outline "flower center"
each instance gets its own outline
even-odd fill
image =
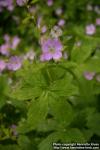
[[[50,50],[50,53],[54,54],[55,52],[55,51],[52,47]]]

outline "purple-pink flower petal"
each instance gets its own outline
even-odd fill
[[[59,60],[62,56],[62,52],[55,52],[53,55],[53,59],[55,60]]]
[[[52,59],[52,53],[43,53],[40,58],[41,61],[48,61]]]
[[[19,69],[20,69],[22,65],[22,61],[20,57],[16,56],[12,56],[9,60],[7,64],[8,71],[9,70],[15,71]]]
[[[88,80],[92,80],[95,74],[95,72],[86,72],[88,71],[84,72],[84,77]]]
[[[4,60],[0,60],[0,74],[6,67],[6,62],[5,64]]]
[[[95,34],[96,30],[96,29],[95,25],[91,24],[89,25],[87,25],[86,28],[86,33],[87,35],[91,35]]]

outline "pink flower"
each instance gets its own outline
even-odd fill
[[[95,75],[95,72],[86,72],[88,71],[84,72],[84,77],[88,80],[92,80]]]
[[[30,6],[28,10],[29,10],[30,13],[34,14],[36,12],[37,8],[36,6]]]
[[[57,60],[59,60],[62,56],[62,45],[59,40],[60,39],[55,39],[57,38],[53,39],[49,39],[45,40],[42,44],[42,55],[40,56],[40,60],[43,61],[47,61],[52,59]]]
[[[95,25],[91,24],[90,24],[86,26],[86,33],[87,35],[91,35],[95,34],[96,30],[96,29]]]
[[[43,34],[44,33],[47,31],[47,27],[44,25],[41,30]]]
[[[14,5],[10,5],[6,8],[10,11],[13,11],[14,9]]]
[[[12,124],[10,128],[12,132],[13,136],[18,136],[18,133],[16,129],[18,127],[14,124]]]
[[[0,0],[0,7],[6,7],[7,5],[7,1],[3,0]]]
[[[13,0],[0,0],[0,7],[3,11],[4,8],[7,8],[7,10],[12,11],[14,9],[14,5]]]
[[[10,36],[7,34],[5,34],[4,37],[5,42],[8,43],[9,43],[10,39]]]
[[[18,45],[20,42],[20,38],[18,36],[14,36],[12,40],[11,48],[14,49],[16,49]]]
[[[97,18],[96,21],[96,25],[100,26],[100,18]]]
[[[0,60],[0,74],[6,67],[6,63],[2,60]]]
[[[22,65],[22,61],[20,57],[16,56],[12,56],[9,60],[7,64],[8,71],[9,70],[15,71],[19,69],[20,69]]]
[[[58,25],[62,27],[63,25],[64,27],[65,21],[64,19],[60,19],[58,23]]]
[[[2,55],[9,56],[9,51],[10,45],[7,43],[6,43],[0,46],[0,52]]]
[[[47,0],[47,4],[48,6],[52,6],[53,4],[53,0]]]
[[[27,4],[27,0],[16,0],[16,2],[18,6],[23,6],[26,2]]]

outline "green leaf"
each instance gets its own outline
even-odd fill
[[[30,146],[32,146],[31,143],[30,139],[26,136],[24,135],[20,135],[18,139],[18,144],[22,150],[31,150],[32,147]]]
[[[85,63],[83,65],[83,69],[87,71],[100,72],[100,66],[99,68],[100,63],[100,59],[96,58],[92,58],[90,59]]]
[[[98,135],[99,137],[100,135],[100,113],[93,113],[92,115],[88,115],[87,118],[87,127],[93,131],[93,133]]]
[[[0,145],[0,150],[21,150],[19,146],[15,145],[8,145],[6,146]]]
[[[79,46],[77,46],[75,45],[72,51],[71,55],[71,59],[76,62],[79,63],[81,63],[88,59],[93,51],[95,47],[92,43],[91,45],[91,41],[85,41],[83,42],[82,40],[82,44]]]
[[[77,67],[77,63],[76,63],[72,61],[66,61],[59,64],[62,65],[63,68],[69,69],[73,69]]]
[[[51,134],[46,138],[39,144],[39,150],[52,150],[53,148],[53,144],[52,146],[53,143],[58,141],[60,138],[60,133],[59,132],[55,132]]]
[[[90,129],[83,129],[82,132],[87,142],[88,141],[90,140],[90,139],[93,135],[93,131]]]
[[[23,77],[26,81],[27,79],[28,77],[28,79],[33,77],[33,75],[37,73],[38,76],[39,71],[43,68],[45,67],[45,63],[33,63],[31,64],[27,61],[25,61],[22,69],[21,69],[16,72],[16,76],[19,77]]]
[[[31,130],[30,124],[27,123],[27,119],[26,121],[23,117],[22,119],[19,123],[19,126],[17,128],[17,132],[23,134],[30,132]]]
[[[32,0],[31,3],[32,4],[33,4],[39,1],[40,0]]]
[[[29,110],[27,116],[27,120],[19,125],[18,130],[20,132],[25,132],[23,133],[28,132],[32,130],[35,129],[40,125],[43,120],[45,120],[46,117],[48,112],[48,95],[44,93],[40,96],[40,98],[36,100],[32,100],[32,102],[31,102]]]
[[[6,101],[5,97],[1,96],[0,99],[0,109],[5,105]]]
[[[20,101],[24,100],[22,101],[26,100],[29,100],[39,96],[41,94],[42,90],[41,88],[36,87],[32,87],[26,86],[28,87],[22,87],[18,88],[13,92],[11,92],[13,93],[9,96],[18,100],[22,100]]]
[[[47,150],[45,149],[50,150],[54,149],[53,148],[53,143],[58,143],[56,142],[60,143],[64,143],[79,142],[86,142],[86,140],[85,140],[83,135],[81,131],[79,129],[73,128],[69,128],[68,130],[64,131],[60,132],[62,131],[58,132],[55,132],[51,134],[39,144],[39,150]]]
[[[6,101],[6,93],[8,92],[9,88],[7,78],[6,76],[0,76],[0,108],[1,108],[5,105]]]
[[[26,18],[22,20],[22,23],[25,24],[29,23],[29,22],[32,17],[29,15],[28,14]]]
[[[58,66],[56,65],[52,66],[54,65],[49,65],[49,67],[45,70],[47,71],[47,75],[50,77],[51,81],[53,81],[63,78],[65,74],[65,70],[63,68],[59,67],[59,64]]]
[[[71,106],[67,101],[67,100],[62,99],[58,99],[58,100],[51,103],[51,113],[53,116],[55,121],[56,119],[57,123],[57,126],[62,126],[63,128],[69,125],[72,121],[74,117],[74,113],[72,107]]]
[[[48,112],[48,96],[46,94],[42,94],[39,99],[40,100],[33,100],[28,113],[28,121],[30,125],[31,123],[33,128],[34,128],[43,120],[44,120]]]
[[[15,99],[22,100],[29,100],[40,96],[43,90],[43,89],[41,88],[46,86],[45,80],[41,72],[41,66],[42,66],[44,65],[37,66],[39,65],[35,65],[31,66],[25,66],[27,67],[23,69],[19,72],[17,74],[20,78],[21,81],[17,82],[19,81],[16,82],[18,83],[13,86],[12,87],[10,97]],[[9,93],[8,94],[9,96]]]
[[[97,84],[94,84],[93,94],[97,95],[100,94],[100,83],[95,83]]]
[[[55,95],[58,95],[58,97],[61,96],[67,96],[68,97],[73,95],[77,95],[78,93],[78,87],[76,86],[72,83],[72,79],[71,75],[69,76],[69,75],[64,78],[56,81],[52,84],[51,85],[50,90],[52,93],[53,91]]]
[[[45,67],[36,65],[34,68],[27,68],[21,71],[19,75],[20,75],[22,79],[21,83],[19,80],[19,84],[17,83],[18,85],[13,85],[16,86],[11,89],[12,91],[10,97],[15,98],[13,99],[23,100],[27,100],[39,97],[43,91],[49,91],[56,94],[56,95],[61,96],[69,96],[78,94],[78,90],[77,86],[75,86],[72,82],[72,76],[68,71],[66,75],[65,74],[65,69],[62,67],[57,67],[51,66],[49,69]]]
[[[76,143],[77,142],[81,143],[82,142],[86,142],[86,140],[83,134],[79,129],[75,128],[70,128],[65,130],[67,131],[63,133],[62,131],[61,141],[66,143],[70,142],[68,143],[72,142]]]
[[[52,118],[45,118],[47,119],[43,120],[43,122],[40,122],[42,123],[38,126],[37,131],[42,132],[44,132],[53,131],[57,129],[57,122]]]

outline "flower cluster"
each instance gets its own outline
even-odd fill
[[[94,72],[85,71],[84,73],[84,77],[88,80],[91,80],[95,78],[99,83],[100,81],[100,74],[97,74]]]
[[[95,25],[91,24],[89,25],[87,25],[86,28],[86,33],[87,35],[91,35],[95,34],[96,30],[96,29]]]
[[[12,37],[14,38],[10,38],[10,36],[6,34],[4,36],[5,43],[0,46],[0,52],[2,55],[9,56],[10,55],[10,51],[11,49],[15,50],[19,44],[20,42],[20,38],[17,36]]]
[[[0,60],[0,73],[6,68],[6,64],[4,60]]]
[[[96,26],[100,26],[100,18],[97,18],[96,21],[96,25],[92,24],[87,25],[86,28],[86,34],[89,35],[94,35],[96,32]]]
[[[100,18],[98,17],[97,17],[94,24],[92,23],[87,25],[85,29],[86,34],[92,36],[90,35],[94,35],[96,32],[96,26],[100,26]],[[93,9],[93,6],[89,4],[87,6],[87,10],[89,11],[93,11],[97,13],[98,14],[100,14],[100,8],[97,6],[96,5]]]
[[[1,12],[5,9],[7,9],[9,11],[13,11],[15,7],[15,1],[18,6],[23,6],[29,1],[27,0],[15,0],[17,1],[11,0],[0,0],[0,12]]]
[[[48,6],[52,6],[53,4],[53,0],[47,0],[47,4]]]
[[[20,69],[22,65],[22,61],[20,57],[18,56],[12,56],[7,60],[9,61],[5,61],[1,59],[0,60],[0,73],[2,73],[5,69],[8,70],[15,71],[19,69],[19,67]]]
[[[12,39],[8,34],[5,34],[4,37],[4,41],[5,41],[0,47],[0,53],[2,58],[0,58],[0,73],[2,73],[2,71],[6,69],[10,70],[14,70],[14,71],[18,69],[20,65],[20,67],[21,67],[21,62],[19,60],[18,56],[12,56],[12,50],[16,50],[16,49],[18,46],[20,42],[20,38],[18,36],[14,36]],[[2,57],[6,56],[6,59]],[[18,61],[20,64],[19,66]],[[17,68],[16,66],[17,64]]]
[[[2,12],[5,8],[10,11],[13,11],[14,7],[14,1],[12,0],[0,0],[0,12]]]
[[[4,42],[0,47],[0,52],[1,56],[0,61],[0,72],[1,74],[4,70],[15,71],[21,68],[22,66],[23,61],[27,59],[28,60],[33,61],[35,57],[35,52],[31,49],[25,54],[19,56],[15,55],[12,55],[12,52],[15,51],[16,51],[16,50],[19,45],[21,41],[21,40],[17,35],[11,38],[8,34],[5,34],[3,38],[4,38]],[[6,60],[5,58],[6,56]]]
[[[9,60],[7,64],[7,69],[10,70],[15,71],[19,69],[19,67],[20,69],[22,65],[22,61],[20,57],[16,56],[12,56]]]
[[[29,0],[16,0],[16,2],[18,6],[22,6],[26,4],[28,1]]]
[[[10,131],[12,135],[13,136],[17,137],[18,136],[18,132],[16,130],[17,126],[14,124],[13,123],[10,127]]]

